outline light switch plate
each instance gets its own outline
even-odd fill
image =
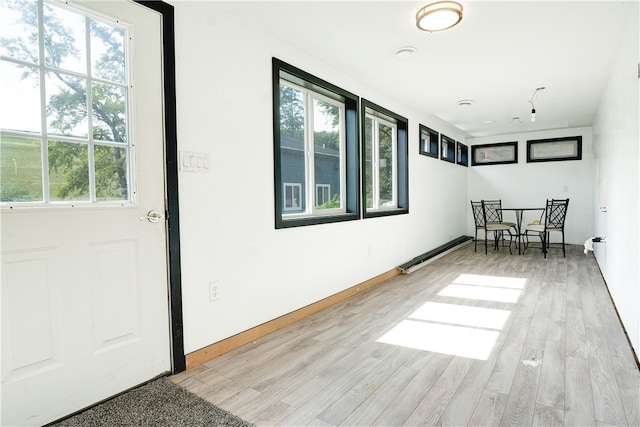
[[[180,151],[180,171],[184,172],[205,173],[210,172],[210,162],[209,153],[196,152],[190,151]]]

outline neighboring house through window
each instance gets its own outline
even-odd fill
[[[357,97],[274,58],[274,135],[276,210],[276,228],[358,219],[357,171]]]

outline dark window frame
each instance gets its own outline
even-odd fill
[[[389,209],[366,210],[366,183],[363,175],[361,186],[363,219],[404,214],[409,213],[408,162],[409,158],[408,153],[408,119],[374,103],[363,98],[361,101],[361,107],[360,111],[361,119],[361,135],[364,135],[364,128],[365,124],[366,110],[369,109],[396,120],[397,131],[396,140],[396,147],[397,163],[396,167],[397,193],[397,207]],[[365,150],[364,144],[366,143],[362,137],[360,150],[363,154]],[[365,171],[364,154],[360,167],[362,171]]]
[[[359,137],[358,111],[360,98],[356,95],[274,57],[272,61],[272,83],[274,154],[274,168],[275,228],[277,229],[354,220],[360,219],[360,204],[359,181],[360,172],[359,147],[358,143]],[[293,83],[306,87],[323,95],[344,102],[345,108],[344,114],[345,134],[345,167],[346,171],[345,190],[345,212],[338,214],[303,216],[292,218],[283,218],[283,183],[281,170],[280,127],[280,79],[284,76]]]
[[[424,125],[419,124],[419,154],[424,155],[429,157],[438,158],[440,149],[439,148],[439,132],[436,131]],[[423,132],[427,133],[429,140],[425,142],[429,145],[429,150],[425,150],[423,146]]]
[[[508,142],[484,144],[475,145],[471,146],[471,166],[497,165],[504,164],[513,164],[518,163],[518,141],[511,141],[513,142]],[[512,156],[509,158],[500,159],[500,160],[485,161],[478,158],[478,151],[484,149],[495,150],[498,155],[503,148],[512,148]]]
[[[469,163],[469,148],[467,145],[457,141],[456,144],[457,145],[456,162],[459,165],[463,166],[468,167]]]
[[[579,136],[551,138],[534,140],[527,140],[527,163],[561,161],[582,160],[582,137],[580,134]],[[568,143],[575,143],[575,153],[571,155],[563,155],[540,157],[535,157],[533,151],[536,146],[552,145],[563,142]]]
[[[443,134],[440,134],[440,159],[444,161],[456,164],[456,142],[454,139]],[[442,150],[443,143],[447,143],[447,153],[443,148]]]

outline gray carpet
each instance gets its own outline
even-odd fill
[[[252,425],[178,386],[166,378],[160,378],[109,400],[78,414],[51,425],[56,427],[117,426],[127,427],[132,426],[138,427],[157,426],[167,427],[223,426],[243,427]]]

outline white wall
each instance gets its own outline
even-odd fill
[[[640,59],[640,36],[638,26],[638,4],[635,3],[635,13],[629,15],[628,30],[620,46],[616,60],[593,127],[595,178],[595,225],[597,234],[608,237],[606,244],[595,244],[595,254],[626,330],[637,354],[640,352],[640,253],[638,246],[640,239],[640,215],[638,205],[640,197],[640,178],[639,174],[640,162],[639,100],[640,92],[638,76]],[[600,205],[609,208],[605,214],[600,211]]]
[[[470,146],[483,144],[518,141],[518,164],[486,165],[471,167],[468,174],[468,200],[495,199],[502,199],[503,207],[544,207],[547,199],[570,198],[565,227],[565,243],[576,244],[583,244],[586,239],[593,236],[593,182],[591,128],[570,128],[550,131],[521,133],[488,137],[466,139]],[[553,138],[570,136],[582,136],[582,160],[553,162],[526,163],[526,140]],[[469,207],[467,220],[469,233],[473,235],[474,225],[472,213]],[[525,212],[523,222],[539,218],[541,212]],[[504,212],[504,220],[513,219],[513,212]],[[552,233],[552,242],[560,241],[559,233]]]
[[[320,61],[311,54],[297,50],[285,41],[272,39],[266,34],[243,25],[242,17],[228,16],[213,2],[174,2],[176,22],[177,123],[179,150],[209,153],[211,160],[211,173],[179,173],[179,187],[185,351],[189,353],[314,302],[388,271],[416,256],[467,233],[467,168],[418,155],[418,123],[423,124],[461,141],[461,135],[434,117],[425,117],[407,109],[389,93],[382,93],[366,84],[366,80]],[[409,214],[397,216],[276,230],[274,216],[271,62],[273,56],[369,100],[409,119]],[[219,281],[220,300],[209,302],[208,282]]]

